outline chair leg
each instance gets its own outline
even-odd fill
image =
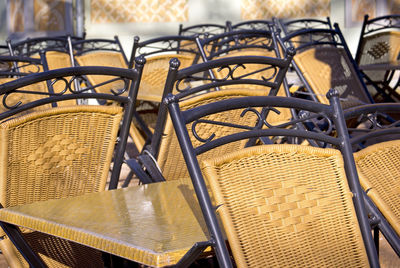
[[[379,257],[379,227],[377,226],[376,225],[373,229],[373,231],[374,241],[378,257]]]

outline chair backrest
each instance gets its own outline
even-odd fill
[[[244,29],[251,30],[263,30],[270,31],[271,29],[271,25],[274,23],[270,20],[246,20],[248,21],[244,21],[234,24],[233,24],[229,21],[227,21],[227,26],[229,31],[238,30],[246,30]]]
[[[357,64],[361,65],[379,63],[387,63],[399,61],[400,49],[400,15],[392,15],[379,17],[369,20],[367,15],[366,15],[363,22],[362,29],[356,55],[355,59]]]
[[[22,131],[23,136],[15,137],[16,141],[24,148],[25,144],[35,146],[43,151],[36,156],[35,149],[30,154],[27,150],[25,155],[21,154],[21,160],[18,160],[19,154],[16,154],[19,148],[9,145],[8,150],[6,146],[2,147],[3,153],[10,149],[11,155],[3,155],[3,160],[7,161],[7,157],[16,157],[16,160],[12,161],[21,165],[26,165],[30,161],[40,169],[49,166],[52,168],[49,172],[62,173],[71,179],[78,179],[87,178],[88,174],[84,175],[94,160],[92,157],[104,157],[105,152],[108,152],[108,163],[110,162],[115,142],[115,138],[111,138],[108,142],[110,147],[106,151],[104,148],[96,154],[90,157],[86,156],[83,147],[76,147],[76,139],[81,138],[80,146],[97,147],[92,144],[98,142],[102,145],[102,141],[95,139],[99,134],[95,117],[93,123],[90,119],[91,109],[97,109],[97,112],[101,114],[103,109],[110,114],[115,114],[122,108],[99,106],[86,106],[82,105],[62,108],[62,107],[48,109],[53,102],[58,102],[67,101],[73,99],[89,99],[108,100],[119,103],[123,106],[124,116],[123,128],[119,134],[118,153],[114,157],[114,164],[110,188],[115,188],[118,182],[119,172],[121,167],[123,154],[126,144],[126,136],[132,116],[137,90],[139,74],[142,71],[105,67],[75,67],[71,68],[59,69],[41,73],[33,76],[28,76],[0,85],[0,90],[2,97],[3,104],[7,105],[6,110],[0,114],[0,119],[4,124],[5,131],[10,135],[10,140],[12,137],[11,126],[9,122],[15,122],[15,127],[19,124],[32,125],[34,129],[30,130],[24,134],[24,128],[18,127],[17,129]],[[93,85],[89,88],[83,88],[79,91],[73,90],[73,84],[76,79],[80,79],[83,75],[104,75],[106,74],[122,81],[122,87],[118,90],[110,86],[108,93],[99,94],[91,91],[92,87],[95,87],[99,85]],[[54,84],[64,84],[64,91],[54,94],[40,90],[33,90],[37,84],[42,85],[44,81],[50,81]],[[19,179],[29,178],[36,173],[32,171],[20,168],[10,168],[9,171],[17,174],[24,170],[29,173],[23,175],[19,174]],[[14,94],[19,94],[22,92],[27,95],[34,95],[36,99],[35,101],[12,98]],[[56,121],[52,122],[48,119],[52,114],[56,114],[66,115],[65,123],[61,121],[57,124],[57,116],[53,116]],[[100,165],[105,165],[101,172],[102,184],[108,176],[108,171],[107,162]],[[116,130],[110,127],[101,127],[102,132],[111,131],[114,136],[118,134],[119,125],[118,121]],[[76,168],[72,157],[67,156],[69,152],[77,158],[87,162],[78,164]],[[55,156],[46,156],[51,153],[45,151],[54,146],[58,148],[55,152]],[[100,179],[100,175],[95,172],[97,172],[94,164],[100,164],[100,161],[93,164],[93,171],[96,176],[89,176],[95,179]],[[63,184],[61,179],[59,187],[67,187],[66,191],[73,185]],[[74,118],[79,118],[80,109],[86,119],[72,120]],[[74,144],[69,149],[62,147],[69,143]],[[47,164],[47,157],[53,158],[52,162]],[[30,87],[32,91],[24,91],[25,87]],[[41,115],[31,112],[35,108]],[[26,114],[27,119],[22,119],[21,114]],[[68,123],[68,120],[72,121],[75,125],[73,126]],[[32,179],[32,183],[41,183],[36,180]],[[63,156],[69,158],[69,160],[63,160]],[[75,187],[79,188],[82,186],[78,183]],[[121,95],[128,90],[129,98],[127,94]],[[79,134],[85,130],[84,136]],[[47,133],[42,138],[41,133]],[[58,162],[63,164],[58,167],[57,167]],[[34,122],[30,124],[24,123],[31,121]],[[8,143],[4,140],[3,146]],[[36,174],[40,177],[41,171]],[[38,158],[36,162],[31,159]],[[72,164],[75,169],[70,169]],[[64,134],[71,137],[63,137]],[[2,178],[4,179],[8,178],[8,175]],[[53,178],[49,174],[48,179]],[[65,169],[71,170],[66,173]],[[104,183],[100,188],[104,188]],[[87,123],[83,123],[88,119]],[[108,120],[104,120],[106,124]],[[50,140],[55,143],[53,145]],[[15,150],[13,154],[11,150]],[[3,169],[7,169],[6,165]]]
[[[79,66],[100,66],[122,68],[128,68],[128,62],[126,56],[117,36],[115,36],[114,39],[91,39],[79,40],[72,43],[72,49],[74,53],[74,59]],[[99,84],[104,82],[110,80],[111,77],[106,75],[102,76],[91,76],[92,75],[86,77],[91,84]],[[106,86],[102,86],[95,88],[100,92],[107,92],[109,88]],[[121,85],[120,81],[117,81],[112,84],[115,89],[119,88],[124,85]]]
[[[275,36],[271,30],[259,30],[239,29],[239,30],[227,32],[222,34],[211,36],[207,38],[201,38],[197,37],[196,39],[203,61],[211,60],[231,53],[245,50],[250,51],[256,51],[260,50],[266,52],[266,56],[270,56],[273,52],[276,56],[275,51],[277,46],[274,40]]]
[[[13,43],[11,40],[7,40],[7,44],[11,55],[22,56],[31,56],[39,54],[40,51],[51,50],[65,51],[68,52],[69,50],[69,46],[68,39],[72,38],[68,36],[60,36],[58,37],[47,37],[29,38],[25,40]]]
[[[174,58],[178,58],[181,63],[181,68],[185,68],[190,66],[197,61],[199,55],[195,40],[193,37],[181,36],[168,36],[146,40],[141,42],[140,41],[139,37],[135,36],[130,62],[130,66],[133,66],[133,64],[135,57],[144,57],[146,61],[142,76],[138,99],[143,100],[157,102],[161,102],[161,98],[169,68],[169,61]]]
[[[363,267],[369,264],[373,267],[379,267],[379,262],[373,242],[352,153],[344,119],[339,100],[337,91],[333,90],[328,94],[331,104],[327,105],[307,100],[272,96],[244,97],[214,102],[183,111],[179,106],[179,98],[172,95],[167,96],[166,101],[171,117],[204,217],[213,240],[219,264],[229,266],[229,256],[216,218],[215,211],[220,214],[236,261],[238,266],[253,264],[260,267],[271,264],[277,266],[313,265],[318,266],[337,265],[337,261],[350,265]],[[263,145],[227,155],[220,155],[218,160],[208,159],[205,163],[205,171],[216,202],[211,201],[199,162],[199,158],[202,154],[233,142],[261,136],[276,137],[298,137],[315,139],[330,144],[339,150],[302,147],[298,145]],[[223,122],[213,120],[217,114],[233,110],[243,111],[236,116],[252,113],[257,116],[267,128],[245,124],[234,124],[241,119],[231,117],[231,127],[237,130],[232,134],[227,135],[212,131],[212,126],[223,124],[227,127]],[[268,122],[268,112],[280,106],[308,112],[303,117],[281,125],[271,126]],[[337,131],[336,136],[331,136],[332,132],[316,132],[296,129],[295,124],[321,117]],[[208,134],[198,135],[197,130],[211,129]],[[198,137],[198,143],[192,143],[190,136]],[[337,233],[339,223],[346,227]],[[328,208],[333,204],[339,210]],[[329,213],[338,213],[336,217]],[[345,236],[336,237],[339,233]],[[332,237],[326,240],[325,235]]]
[[[366,105],[352,108],[345,111],[345,117],[349,125],[357,126],[347,128],[351,137],[350,141],[353,147],[355,161],[358,169],[360,182],[367,196],[366,200],[371,217],[376,219],[377,226],[397,254],[400,255],[400,205],[398,181],[398,176],[400,172],[398,164],[400,153],[400,125],[398,120],[400,113],[400,104],[396,103],[384,103],[380,104]]]
[[[303,19],[291,20],[276,20],[275,18],[275,23],[278,23],[280,27],[284,32],[285,35],[301,30],[310,29],[333,29],[329,16],[328,18],[327,16],[326,20],[314,19],[307,18]]]
[[[164,92],[164,96],[172,92],[178,92],[176,98],[183,101],[180,104],[182,109],[186,109],[221,99],[229,99],[240,96],[266,96],[272,91],[277,91],[281,84],[290,62],[290,57],[283,59],[266,57],[246,56],[239,57],[225,58],[195,65],[188,68],[178,70],[180,64],[175,60],[171,61],[171,65]],[[177,179],[188,178],[188,174],[183,162],[182,156],[168,115],[167,108],[165,103],[161,103],[157,119],[156,128],[148,149],[155,157],[160,166],[165,179]],[[204,75],[203,73],[213,69],[216,74],[219,71],[225,71],[226,68],[230,70],[229,74],[222,79],[213,79]],[[242,148],[246,145],[246,141],[223,149],[225,152]],[[257,76],[256,73],[265,73],[265,70],[272,68],[274,71],[267,77]],[[241,119],[256,124],[257,118],[246,116]],[[225,120],[227,123],[232,122],[229,115],[225,114],[221,120]],[[224,132],[227,130],[221,126],[215,128],[215,131]],[[276,115],[275,112],[271,112],[271,117],[279,118],[280,115]],[[217,90],[225,86],[229,88],[225,90]],[[255,88],[251,90],[249,85],[253,85]],[[182,164],[178,166],[174,161],[176,161]],[[176,155],[175,159],[169,156]],[[219,152],[210,152],[210,155],[215,153]],[[247,70],[247,74],[242,71]],[[241,75],[236,75],[237,71]]]
[[[8,108],[0,114],[0,188],[1,194],[0,203],[5,207],[25,204],[45,200],[70,197],[105,190],[108,178],[110,178],[109,189],[117,187],[120,172],[126,145],[129,127],[134,109],[141,69],[138,65],[138,70],[98,67],[78,67],[53,70],[23,77],[0,86],[0,96]],[[101,253],[74,243],[35,232],[29,232],[25,236],[28,241],[33,241],[32,248],[41,254],[42,258],[49,267],[68,266],[90,262],[90,265],[102,265]],[[111,91],[107,94],[94,93],[85,87],[79,92],[73,89],[74,80],[86,75],[103,75],[105,74],[124,81],[124,87],[119,91]],[[51,103],[83,98],[89,99],[109,100],[119,104],[111,106],[91,105],[76,105],[51,108]],[[10,264],[23,267],[27,265],[6,236],[0,244],[3,253]],[[64,84],[65,90],[56,94],[42,91],[38,86],[47,82]],[[28,100],[22,98],[14,100],[13,96],[21,93],[37,96]],[[129,96],[123,96],[122,93],[129,90]],[[111,179],[109,173],[112,165]],[[28,86],[31,91],[25,91]]]
[[[293,61],[293,66],[304,85],[310,98],[316,101],[326,104],[329,103],[324,94],[331,88],[339,90],[343,107],[349,107],[373,102],[364,83],[361,78],[361,74],[350,53],[343,37],[337,24],[335,24],[333,29],[307,29],[294,32],[282,38],[283,44],[292,44],[296,50],[296,54]],[[296,38],[301,35],[303,38]],[[295,45],[294,42],[300,42]]]
[[[201,24],[193,25],[185,27],[184,28],[182,24],[179,25],[179,30],[178,35],[183,36],[193,36],[191,37],[197,36],[204,37],[216,35],[223,33],[229,30],[227,26],[228,25],[214,24]]]
[[[370,91],[374,93],[374,97],[379,99],[383,97],[387,101],[398,101],[399,95],[395,93],[399,86],[399,84],[395,75],[396,70],[390,68],[391,65],[399,66],[400,56],[400,15],[391,15],[374,18],[369,20],[366,14],[361,28],[361,32],[355,59],[360,68],[375,64],[384,65],[389,66],[380,70],[363,70],[363,71],[370,86]]]

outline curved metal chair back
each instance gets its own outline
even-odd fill
[[[297,237],[298,245],[289,239],[283,244],[284,237],[292,237],[295,232],[327,232],[328,224],[335,231],[337,226],[333,218],[349,219],[347,231],[352,232],[357,239],[352,241],[344,238],[334,242],[339,248],[357,249],[353,256],[348,258],[340,256],[341,261],[352,263],[355,255],[361,266],[369,264],[373,267],[379,267],[379,262],[371,235],[370,227],[355,166],[350,143],[337,91],[330,91],[328,98],[332,101],[330,105],[300,99],[270,96],[244,97],[214,102],[183,111],[179,105],[179,98],[171,94],[166,98],[169,111],[199,203],[212,238],[211,242],[217,253],[219,265],[230,268],[230,261],[216,216],[216,209],[221,215],[238,266],[244,263],[240,255],[245,255],[246,261],[257,263],[262,266],[271,261],[271,258],[262,259],[264,254],[268,257],[269,251],[287,252],[296,253],[293,257],[276,259],[282,266],[293,265],[298,258],[323,263],[330,262],[329,258],[337,253],[334,245],[323,246],[325,255],[316,257],[318,250],[310,250],[310,259],[299,255],[307,248],[314,247],[307,240]],[[309,185],[302,180],[314,171],[322,177],[319,169],[323,165],[327,177],[321,180],[331,183],[335,193],[332,197],[341,206],[342,216],[331,217],[329,209],[316,212],[319,216],[315,219],[304,214],[304,218],[300,223],[291,217],[286,217],[290,208],[289,188],[299,186],[299,191],[292,189],[295,200],[309,204],[309,206],[299,206],[307,212],[314,201],[298,198],[297,193],[304,197],[306,188],[310,191],[310,197],[321,198],[327,197],[323,192],[325,187]],[[246,149],[239,152],[233,152],[224,158],[225,153],[216,160],[209,159],[201,165],[206,168],[205,172],[214,194],[214,202],[210,196],[201,169],[200,156],[212,150],[231,143],[267,135],[269,138],[296,137],[318,140],[323,143],[329,144],[339,150],[303,148],[297,145],[288,150],[285,145],[279,146],[268,145]],[[280,107],[284,107],[306,112],[303,117],[280,125],[270,125],[267,117],[268,113]],[[253,113],[267,128],[246,124],[236,124],[240,118],[230,118],[231,124],[213,119],[218,114],[233,110],[243,111],[236,114],[243,116]],[[300,122],[304,123],[315,118],[324,118],[325,122],[331,126],[327,132],[301,130],[295,127]],[[300,158],[306,162],[306,154],[311,161],[301,170],[309,174],[292,174],[287,170],[294,168],[295,162],[299,165],[300,160],[294,160],[299,152]],[[234,128],[235,132],[227,135],[213,131],[213,126],[222,126]],[[344,206],[342,194],[338,187],[339,181],[353,197],[348,196]],[[259,246],[257,238],[250,233],[257,231],[266,235],[263,246]],[[246,228],[248,221],[260,222],[263,227]],[[269,227],[283,232],[273,239],[274,231],[268,233]],[[317,235],[316,248],[325,243],[321,236]],[[323,223],[322,216],[326,214],[329,224]],[[273,247],[276,237],[279,241],[279,247]],[[207,129],[208,133],[196,133],[200,129]],[[320,162],[323,158],[328,159],[326,166]],[[317,183],[311,174],[309,183]],[[272,165],[265,168],[263,159]],[[191,136],[197,137],[197,143],[192,142]],[[336,129],[337,136],[332,136],[332,129]],[[286,167],[285,160],[294,161]],[[258,194],[250,194],[252,188]],[[315,207],[323,207],[324,201]],[[346,187],[346,176],[349,188]],[[350,244],[341,244],[345,241]],[[327,253],[331,248],[333,252]],[[240,195],[243,189],[244,195]]]

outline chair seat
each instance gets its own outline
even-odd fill
[[[98,193],[89,194],[72,198],[53,200],[6,208],[0,210],[0,221],[6,222],[31,229],[82,244],[144,264],[158,267],[176,264],[196,242],[207,241],[209,238],[199,206],[192,191],[188,186],[176,181],[170,181],[126,188]]]

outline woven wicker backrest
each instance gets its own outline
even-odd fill
[[[355,160],[358,168],[361,185],[378,208],[399,236],[400,234],[400,197],[399,193],[400,189],[398,185],[398,179],[400,176],[399,162],[400,150],[400,141],[398,140],[378,143],[359,151],[354,154]]]
[[[1,179],[1,192],[0,203],[7,207],[44,200],[74,196],[86,193],[104,190],[122,114],[122,108],[118,107],[94,106],[80,106],[56,108],[34,113],[1,123],[1,146],[2,150]]]
[[[77,62],[80,66],[104,66],[122,68],[127,68],[127,64],[123,56],[120,52],[100,51],[95,51],[83,55],[77,56],[75,58]],[[90,83],[94,85],[104,82],[112,78],[112,77],[104,75],[102,76],[92,76],[87,76]],[[102,93],[109,93],[110,86],[96,87],[97,92]],[[112,88],[116,90],[124,86],[121,85],[121,81],[117,81],[112,84]]]
[[[189,176],[183,156],[170,118],[168,116],[166,123],[165,128],[161,142],[157,161],[165,179],[170,180],[180,179],[184,180],[190,177]],[[208,103],[231,98],[247,96],[266,96],[265,91],[261,90],[226,90],[207,93],[181,102],[180,106],[182,110],[186,110],[195,107]],[[208,139],[209,133],[214,133],[219,137],[234,133],[236,131],[240,131],[228,127],[218,126],[212,126],[208,125],[203,129],[200,123],[198,127],[198,132],[199,136],[206,135]],[[245,146],[246,141],[240,141],[228,145],[219,147],[200,156],[202,160],[205,159],[237,150]],[[231,118],[238,118],[238,115],[243,111],[236,110],[218,114],[215,116],[210,116],[209,120],[219,120],[225,122],[231,122]],[[247,114],[241,118],[242,122],[234,122],[239,124],[245,122],[251,125],[255,125],[257,118],[257,116],[253,114]],[[191,137],[193,144],[198,145],[201,143],[192,136]],[[191,133],[190,129],[187,130]]]
[[[359,65],[375,64],[382,63],[388,63],[395,62],[399,59],[400,51],[400,31],[386,31],[372,34],[363,38],[360,49],[360,53]],[[373,81],[383,79],[386,71],[364,71]]]
[[[267,78],[273,76],[276,71],[272,68],[261,72],[257,71],[266,66],[259,64],[249,64],[244,68],[238,67],[235,75],[236,77],[240,76],[245,75],[250,78],[255,79],[262,79],[262,77]],[[219,58],[240,56],[259,56],[276,57],[275,52],[262,49],[254,50],[256,49],[243,49],[243,50],[231,52],[228,55],[219,57]],[[283,108],[279,108],[280,114],[275,113],[271,113],[269,117],[270,122],[278,123],[283,122],[289,120],[292,116],[290,110]],[[221,89],[246,89],[250,90],[257,89],[261,89],[266,90],[265,86],[248,84],[223,86],[222,85]],[[229,70],[225,68],[220,70],[213,70],[214,74],[217,79],[222,79],[228,75]],[[284,97],[286,94],[282,84],[276,95]],[[247,75],[252,72],[256,73],[252,75]],[[269,95],[269,90],[265,92]]]
[[[192,52],[192,54],[187,53],[185,54],[167,54],[150,56],[146,58],[146,63],[144,68],[139,91],[139,99],[150,100],[154,101],[161,102],[161,97],[163,93],[166,79],[168,72],[170,59],[176,58],[181,62],[180,68],[185,68],[191,66],[193,63],[195,56]]]
[[[122,116],[122,108],[118,107],[92,106],[81,106],[55,108],[36,112],[0,123],[0,160],[0,188],[1,192],[0,203],[5,207],[18,205],[51,199],[68,197],[105,190],[116,139]],[[28,232],[25,236],[28,241],[32,243],[34,250],[40,253],[46,263],[51,267],[72,267],[85,262],[98,265],[102,262],[100,252],[60,239],[35,232]],[[6,237],[0,244],[0,248],[9,264],[18,267],[28,267],[27,263]]]
[[[38,100],[42,97],[39,95],[28,94],[22,93],[16,93],[10,95],[6,103],[10,107],[15,105],[19,102],[28,103],[26,102],[31,102],[37,100]],[[39,83],[35,83],[37,84],[27,86],[20,90],[33,91],[37,91],[45,93],[48,92],[47,86],[45,82],[41,82]],[[0,84],[6,83],[15,80],[15,78],[0,78]],[[0,104],[0,113],[4,112],[8,110],[4,105],[2,101]],[[32,110],[40,110],[47,109],[51,107],[50,105],[46,105],[44,106],[36,108]],[[30,112],[32,111],[27,111]]]
[[[0,203],[5,207],[25,204],[44,200],[70,197],[105,190],[110,171],[111,161],[113,162],[109,188],[115,188],[118,181],[126,144],[128,128],[131,121],[138,84],[139,70],[89,67],[83,68],[77,67],[44,72],[33,76],[28,76],[0,85],[1,96],[7,103],[16,98],[20,103],[15,108],[10,107],[0,114]],[[102,266],[101,252],[57,238],[28,231],[23,235],[32,245],[34,251],[38,252],[49,267],[77,267],[83,264]],[[129,90],[129,98],[114,93],[104,94],[97,94],[86,91],[71,93],[73,81],[65,78],[81,79],[86,74],[109,75],[127,81],[125,90]],[[69,98],[111,100],[121,104],[112,106],[90,105],[77,105],[52,108],[51,104]],[[6,236],[0,243],[0,247],[9,264],[16,267],[27,267],[26,263]],[[45,85],[46,81],[64,81],[64,93],[54,96],[35,88],[37,82]],[[26,88],[31,89],[35,94],[23,93],[28,96],[34,96],[34,100],[18,98],[22,93],[18,92]]]
[[[347,184],[341,153],[333,149],[323,149],[297,145],[267,145],[244,149],[203,162],[203,171],[214,195],[217,211],[221,218],[237,267],[301,267],[305,266],[326,267],[338,266],[349,267],[368,267],[368,261],[353,205],[351,193]]]
[[[306,80],[309,84],[317,98],[322,103],[327,104],[328,102],[325,96],[329,89],[333,88],[338,90],[342,99],[342,104],[343,108],[350,107],[362,104],[370,103],[354,69],[348,58],[344,49],[331,46],[319,46],[317,47],[313,47],[298,53],[294,56],[294,60]]]

